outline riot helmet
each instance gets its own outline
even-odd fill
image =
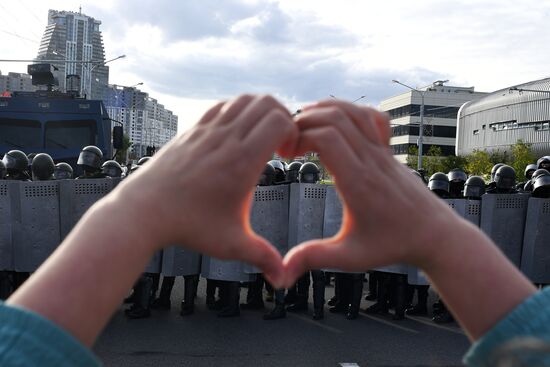
[[[533,184],[532,196],[538,198],[550,198],[550,175],[539,175],[535,180]]]
[[[152,158],[150,156],[146,156],[141,158],[140,158],[137,164],[139,166],[143,165],[144,164]]]
[[[5,165],[1,159],[0,162],[0,180],[5,178],[7,174],[7,171]]]
[[[315,163],[311,162],[306,162],[300,167],[299,172],[299,182],[302,183],[317,183],[319,180],[320,171],[318,167]]]
[[[63,162],[59,162],[61,163],[56,164],[54,168],[54,174],[53,172],[54,178],[55,180],[72,179],[73,177],[73,170],[71,166],[67,163]]]
[[[32,161],[31,168],[33,181],[37,181],[50,180],[54,172],[55,166],[54,162],[50,155],[45,153],[40,153],[35,155]]]
[[[494,165],[491,170],[491,182],[494,182],[495,178],[496,171],[502,166],[505,164],[503,163],[498,163]]]
[[[130,174],[132,174],[136,172],[141,166],[139,165],[133,165],[131,169],[130,170]]]
[[[498,190],[511,190],[515,188],[516,182],[516,175],[515,171],[512,167],[507,165],[502,165],[504,166],[499,167],[495,174],[494,181]]]
[[[550,171],[549,171],[545,169],[538,169],[532,174],[531,181],[534,182],[539,176],[544,175],[550,175]]]
[[[467,177],[466,173],[460,169],[453,169],[448,173],[449,183],[449,192],[453,197],[457,197],[461,196]]]
[[[410,169],[410,172],[414,175],[421,179],[424,184],[426,184],[426,182],[424,176],[419,171],[412,169]]]
[[[272,160],[268,162],[268,163],[272,165],[275,170],[274,184],[275,183],[277,183],[282,182],[286,180],[285,169],[284,163],[278,160]]]
[[[428,188],[439,196],[445,196],[449,194],[449,178],[445,173],[441,172],[437,172],[432,175],[429,180],[428,184]]]
[[[96,171],[100,170],[101,164],[102,158],[103,160],[103,155],[100,149],[95,146],[91,145],[83,148],[78,158],[77,165],[81,166],[85,171]]]
[[[530,180],[533,174],[537,169],[537,165],[535,164],[530,164],[526,166],[524,173],[527,180]]]
[[[537,168],[540,169],[545,169],[550,171],[550,156],[543,156],[537,160]]]
[[[289,167],[289,164],[286,162],[282,161],[282,162],[284,166],[285,172],[287,172]]]
[[[114,160],[109,160],[104,163],[103,164],[101,168],[102,169],[102,173],[106,175],[107,176],[114,178],[120,178],[122,175],[123,170],[119,163]]]
[[[259,186],[269,186],[273,184],[274,176],[275,178],[275,170],[271,164],[267,163],[266,164],[257,184]]]
[[[478,176],[470,176],[466,181],[464,188],[464,192],[463,197],[470,199],[480,199],[483,194],[485,194],[485,182],[482,177]]]
[[[293,161],[295,162],[290,163],[287,170],[286,175],[286,180],[290,182],[299,182],[298,175],[299,177],[299,171],[302,165],[302,163],[297,161]]]
[[[17,150],[11,150],[5,154],[3,158],[3,162],[5,166],[8,173],[12,173],[23,172],[28,169],[28,159],[24,152]]]

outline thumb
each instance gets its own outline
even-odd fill
[[[328,239],[324,240],[313,240],[305,242],[295,247],[288,252],[283,261],[283,265],[285,272],[284,286],[288,288],[306,271],[314,269],[320,269],[328,267],[334,267],[336,268],[345,267],[346,261],[345,251],[343,251],[343,243],[334,239]]]

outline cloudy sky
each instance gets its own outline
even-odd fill
[[[84,13],[102,21],[101,29],[108,59],[125,53],[127,58],[110,63],[110,83],[129,85],[144,82],[143,89],[179,115],[181,131],[198,119],[204,110],[216,101],[246,92],[274,94],[292,111],[310,102],[333,95],[346,100],[366,95],[360,102],[376,105],[383,99],[400,93],[404,88],[390,82],[393,78],[417,87],[439,79],[450,79],[449,85],[473,86],[480,91],[492,91],[519,83],[550,76],[550,2],[530,0],[515,1],[501,0],[497,1],[479,0],[368,1],[214,0],[186,1],[152,0],[70,1],[56,0],[42,1],[20,0],[0,3],[0,59],[34,59],[46,23],[48,9],[77,11],[80,4]],[[26,63],[0,63],[2,73],[13,71],[26,72]]]

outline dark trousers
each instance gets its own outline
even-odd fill
[[[325,279],[324,272],[320,270],[312,270],[307,272],[298,280],[297,285],[297,299],[296,303],[308,303],[310,282],[310,274],[313,281],[313,293],[314,309],[322,309],[325,301],[324,297],[325,293]]]

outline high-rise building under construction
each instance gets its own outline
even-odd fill
[[[99,29],[102,22],[79,12],[48,10],[48,23],[43,36],[38,53],[37,60],[60,60],[51,64],[58,68],[59,85],[61,90],[78,90],[83,97],[101,100],[108,83],[109,67],[104,65],[105,57],[102,35]]]

